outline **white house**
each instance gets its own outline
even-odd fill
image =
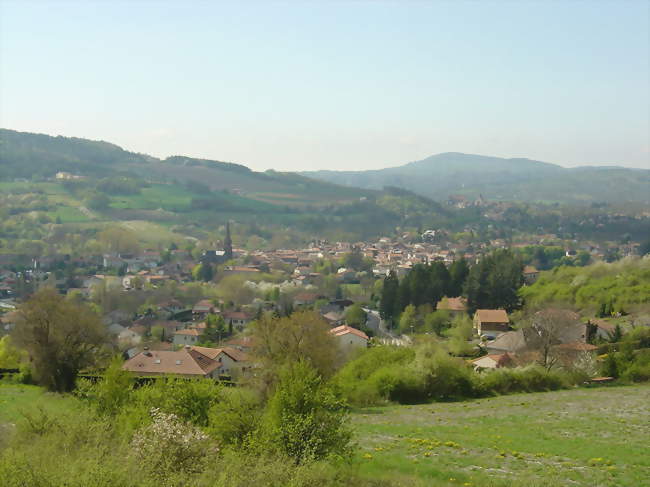
[[[198,329],[192,328],[190,329],[185,329],[179,330],[174,333],[173,341],[174,345],[187,345],[191,346],[197,344],[201,333]]]
[[[330,330],[331,334],[336,337],[340,348],[344,351],[350,351],[354,349],[367,347],[369,337],[363,332],[347,325],[341,325]]]

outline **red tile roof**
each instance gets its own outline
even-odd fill
[[[481,323],[509,323],[509,319],[507,314],[505,310],[480,309],[476,311],[476,316]]]
[[[347,325],[341,325],[330,330],[330,333],[335,336],[342,336],[348,334],[353,334],[357,336],[366,340],[369,340],[369,337],[363,332]]]
[[[221,366],[221,363],[210,358],[196,351],[185,349],[177,351],[143,351],[124,363],[122,368],[128,371],[144,375],[167,374],[175,374],[187,376],[206,376]]]

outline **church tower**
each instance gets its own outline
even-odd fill
[[[224,256],[226,260],[231,260],[233,257],[232,241],[231,239],[229,221],[227,221],[226,224],[226,234],[224,240]]]

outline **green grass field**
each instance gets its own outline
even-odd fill
[[[473,401],[412,406],[391,406],[359,410],[351,415],[358,450],[352,462],[362,477],[390,481],[409,487],[431,486],[532,487],[552,486],[617,487],[649,485],[650,471],[650,385],[577,389],[554,392],[510,395]],[[39,387],[0,384],[0,433],[41,408],[51,414],[79,407],[79,401],[73,397],[46,393]]]
[[[0,425],[4,425],[17,422],[24,418],[23,413],[29,413],[41,407],[47,412],[56,413],[74,406],[78,401],[74,398],[45,392],[41,387],[33,386],[4,384],[0,383]]]
[[[363,410],[353,415],[353,422],[357,435],[361,473],[370,477],[397,479],[412,485],[509,486],[650,486],[650,386],[629,386],[571,390],[555,392],[511,395],[473,401],[412,406],[393,406]]]

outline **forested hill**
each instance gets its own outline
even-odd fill
[[[397,186],[440,201],[446,200],[451,195],[463,195],[470,199],[477,198],[480,194],[487,199],[575,203],[608,202],[629,202],[650,203],[650,170],[634,169],[619,167],[583,167],[567,169],[557,165],[523,158],[510,159],[458,153],[443,153],[404,165],[379,170],[359,171],[315,171],[302,173],[307,176],[335,183],[365,188],[379,189],[386,185]]]
[[[149,181],[198,184],[212,191],[227,190],[269,203],[293,206],[357,200],[361,197],[374,195],[374,191],[342,186],[292,173],[285,173],[272,171],[256,172],[241,164],[179,156],[173,156],[163,160],[147,155],[127,151],[116,145],[102,141],[27,133],[0,128],[0,180],[10,180],[24,178],[35,181],[54,177],[57,172],[63,171],[82,176],[99,178],[119,174]]]

